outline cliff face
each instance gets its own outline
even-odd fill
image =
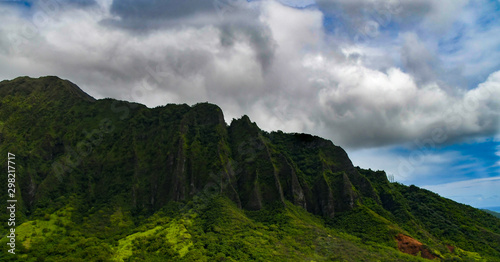
[[[82,192],[92,197],[93,202],[105,199],[124,202],[135,209],[157,210],[169,202],[188,200],[213,183],[221,193],[229,197],[239,207],[249,210],[260,210],[266,205],[279,203],[284,206],[287,200],[315,214],[332,217],[338,212],[351,210],[361,202],[363,197],[371,197],[379,201],[369,181],[354,168],[345,151],[326,140],[304,134],[267,133],[262,131],[246,115],[227,126],[220,108],[210,104],[198,104],[192,107],[185,105],[171,105],[149,109],[141,105],[107,99],[96,101],[71,83],[54,77],[47,77],[38,79],[19,78],[9,82],[0,82],[0,93],[8,105],[4,105],[1,117],[2,125],[13,129],[2,131],[2,139],[13,140],[22,136],[26,142],[34,141],[37,146],[18,147],[12,142],[10,150],[27,159],[25,166],[27,173],[19,179],[23,192],[22,196],[26,209],[30,210],[55,196]],[[31,122],[31,126],[26,128],[22,121]],[[22,114],[22,120],[15,114]]]

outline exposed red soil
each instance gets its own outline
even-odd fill
[[[396,240],[398,241],[398,249],[402,252],[416,256],[420,253],[423,258],[430,259],[435,259],[436,257],[435,255],[430,252],[430,250],[425,247],[422,243],[417,240],[405,235],[401,234],[400,234],[396,236]]]
[[[455,248],[456,247],[450,246],[452,245],[447,245],[448,250],[449,248],[450,253],[453,253]]]

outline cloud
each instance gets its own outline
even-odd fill
[[[471,88],[484,80],[493,71],[498,70],[498,59],[500,59],[500,54],[498,47],[500,44],[500,39],[490,36],[500,34],[500,28],[497,23],[492,22],[500,19],[500,15],[497,11],[500,5],[497,1],[476,0],[478,1],[471,1],[469,5],[463,9],[454,24],[449,31],[445,32],[438,42],[440,56],[443,63],[448,70],[452,71],[455,78],[458,76],[461,82],[469,81],[464,86]]]
[[[111,13],[118,15],[124,20],[139,24],[142,24],[157,20],[172,20],[185,18],[210,12],[215,12],[214,4],[210,1],[194,0],[188,0],[180,1],[172,0],[160,1],[156,0],[152,1],[142,0],[137,1],[127,0],[123,0],[121,1],[113,1],[111,8]]]
[[[315,0],[280,0],[278,1],[284,5],[290,6],[292,7],[303,8],[316,5],[316,4]]]
[[[431,53],[428,47],[423,43],[422,43],[417,34],[413,33],[406,33],[403,37],[404,45],[403,43],[401,58],[403,63],[403,67],[411,74],[414,76],[415,80],[421,83],[425,84],[437,80],[437,75],[438,73],[435,66],[436,62],[436,54]]]
[[[0,7],[3,22],[0,26],[0,77],[8,79],[21,75],[57,75],[73,81],[96,98],[111,97],[140,102],[152,107],[168,103],[193,103],[207,101],[220,105],[225,112],[227,122],[246,113],[264,129],[314,133],[333,140],[337,144],[352,149],[380,147],[412,142],[417,139],[432,138],[435,130],[440,129],[446,138],[443,143],[452,143],[470,137],[498,134],[499,120],[500,74],[490,70],[489,77],[471,90],[455,88],[439,77],[434,58],[439,49],[428,50],[429,41],[413,31],[400,33],[389,41],[389,34],[373,40],[387,45],[375,46],[370,42],[354,44],[344,37],[328,31],[324,26],[325,13],[320,2],[318,8],[295,9],[272,1],[263,1],[227,6],[222,13],[205,2],[197,1],[195,6],[169,1],[138,4],[134,2],[97,1],[94,5],[83,8],[62,8],[50,14],[35,6],[32,15],[27,17],[9,7]],[[434,4],[425,0],[420,12],[425,16],[430,16]],[[403,1],[401,13],[411,4]],[[350,4],[337,2],[351,8]]]
[[[94,0],[64,0],[64,1],[77,6],[84,7],[96,5],[98,3]]]
[[[459,13],[470,0],[445,0],[441,1],[423,0],[418,1],[408,0],[390,0],[392,1],[372,0],[316,0],[316,3],[323,12],[334,15],[351,30],[363,31],[369,21],[373,21],[382,26],[386,26],[392,22],[396,22],[403,26],[407,27],[422,26],[427,28],[431,28],[435,32],[442,32],[452,25]]]
[[[335,130],[331,136],[337,136],[337,141],[342,141],[350,146],[385,145],[393,143],[399,143],[421,137],[429,137],[431,132],[437,128],[443,129],[447,142],[456,140],[465,135],[482,134],[486,135],[496,134],[499,122],[499,115],[496,111],[499,101],[497,97],[500,72],[492,74],[487,80],[475,89],[468,91],[457,97],[448,94],[436,83],[419,86],[412,76],[396,68],[391,68],[385,72],[369,69],[364,66],[355,64],[339,63],[322,56],[311,56],[305,60],[305,68],[310,69],[311,80],[315,83],[319,90],[318,101],[322,113],[321,122],[328,126],[327,130]]]
[[[401,49],[402,61],[394,61],[393,65],[399,62],[398,66],[405,71],[416,73],[417,81],[425,81],[431,77],[438,78],[442,81],[441,85],[451,85],[446,88],[447,92],[453,92],[455,88],[473,88],[483,81],[493,71],[498,70],[498,39],[490,36],[498,33],[499,28],[493,21],[499,20],[498,2],[485,0],[435,1],[425,0],[421,1],[405,0],[384,1],[362,0],[353,1],[335,0],[317,0],[318,6],[331,20],[327,26],[332,33],[345,38],[353,44],[359,44],[370,45],[384,51],[385,61],[399,59],[399,57],[394,58],[394,52]],[[400,40],[394,37],[400,35]],[[378,65],[384,61],[377,61]],[[409,34],[415,37],[409,38]]]
[[[249,3],[244,0],[216,0],[212,1],[198,0],[185,0],[151,1],[147,0],[137,1],[115,1],[111,3],[110,12],[115,18],[106,19],[101,23],[134,31],[135,34],[147,34],[154,30],[171,29],[182,30],[188,27],[195,27],[202,28],[208,26],[213,26],[219,29],[220,41],[222,45],[230,47],[236,42],[244,38],[254,50],[256,58],[261,64],[263,72],[267,71],[273,59],[275,44],[267,26],[258,19],[259,14],[258,3]]]

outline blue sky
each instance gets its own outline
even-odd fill
[[[33,76],[56,75],[74,82],[96,98],[110,97],[139,102],[151,107],[169,103],[194,103],[207,101],[217,104],[223,109],[227,122],[246,114],[263,129],[310,133],[330,139],[347,150],[354,164],[366,168],[385,170],[400,182],[425,187],[452,199],[477,207],[500,206],[500,131],[500,2],[492,0],[399,0],[383,1],[361,0],[260,0],[256,1],[236,0],[137,1],[123,0],[35,1],[0,1],[0,79],[11,79],[21,75]]]

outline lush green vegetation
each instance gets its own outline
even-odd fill
[[[266,261],[272,260],[279,261],[423,261],[425,260],[402,253],[393,248],[373,243],[368,245],[358,238],[326,226],[323,220],[312,215],[301,208],[288,203],[287,208],[271,208],[258,211],[245,211],[238,208],[228,198],[217,196],[209,200],[210,204],[203,206],[201,212],[180,211],[179,206],[165,208],[142,221],[132,222],[133,217],[118,210],[99,211],[83,218],[83,224],[74,223],[71,218],[75,216],[75,210],[69,205],[51,214],[31,219],[18,227],[19,252],[17,256],[3,257],[7,261],[153,261]],[[113,236],[99,235],[94,232],[87,232],[88,228],[105,223],[104,230],[117,232]],[[118,233],[120,228],[126,229],[127,233]],[[105,227],[119,227],[114,229]]]
[[[54,77],[37,79],[23,78],[0,82],[0,156],[16,153],[17,244],[15,256],[1,251],[0,261],[426,261],[420,255],[425,252],[442,261],[500,261],[500,219],[484,212],[443,198],[427,190],[389,182],[384,172],[355,168],[343,149],[324,139],[304,134],[265,133],[246,116],[227,125],[218,106],[205,103],[194,105],[170,105],[149,109],[142,105],[106,99],[96,101],[72,84]],[[403,253],[396,239],[398,235],[410,236],[420,245],[416,256]],[[10,228],[3,222],[0,234],[5,235]],[[1,212],[1,221],[7,221],[8,213]],[[7,199],[6,190],[0,190],[1,199]],[[0,244],[5,250],[7,238],[1,238]],[[0,168],[6,171],[6,161],[1,160]],[[2,179],[0,187],[6,188],[6,179]]]

